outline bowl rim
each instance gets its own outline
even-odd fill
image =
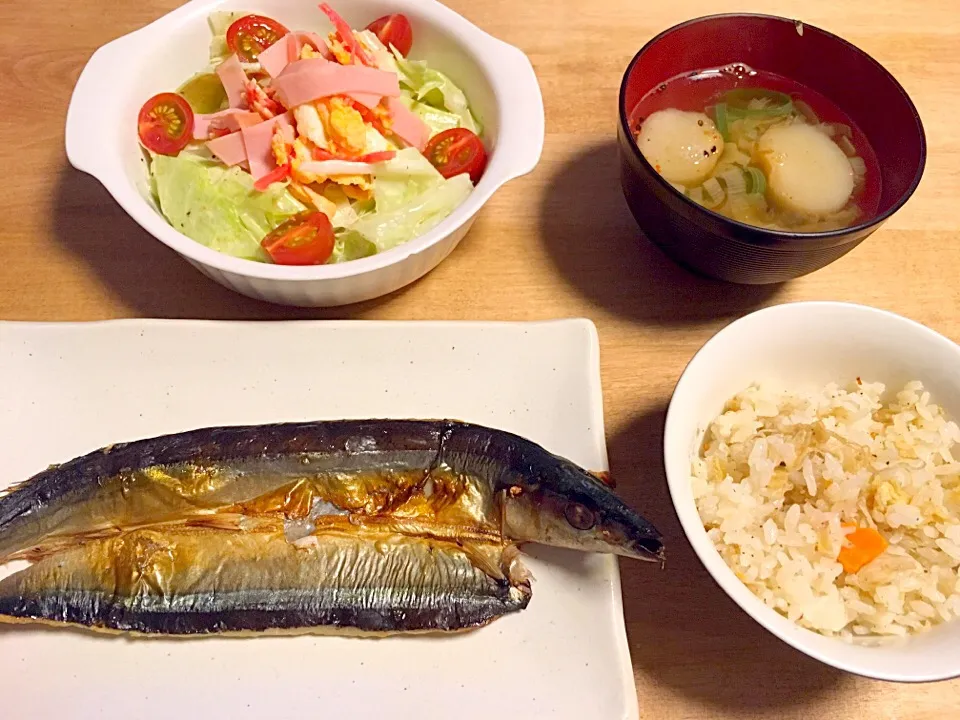
[[[739,326],[752,322],[761,316],[803,312],[807,309],[838,310],[882,317],[887,322],[898,324],[936,343],[946,346],[960,358],[960,345],[944,335],[921,323],[891,311],[854,302],[817,300],[780,303],[751,312],[727,324],[710,337],[691,357],[678,379],[671,396],[665,417],[662,449],[667,485],[673,507],[687,540],[711,578],[742,611],[772,635],[796,650],[825,664],[856,675],[873,679],[903,683],[937,682],[960,677],[960,657],[950,665],[934,672],[902,671],[896,674],[873,668],[863,663],[835,658],[830,652],[809,646],[808,641],[825,637],[788,619],[769,607],[740,581],[720,555],[706,534],[695,502],[680,496],[680,488],[689,488],[689,472],[671,475],[671,448],[690,445],[690,438],[678,436],[675,401],[683,392],[692,370],[708,356],[713,348],[725,342],[725,337]],[[840,638],[827,638],[838,643],[844,643]],[[785,632],[778,625],[791,628],[791,632]]]
[[[772,14],[732,12],[706,15],[690,19],[667,28],[648,40],[632,58],[622,76],[618,100],[619,125],[633,155],[664,189],[710,219],[740,231],[751,232],[771,241],[822,240],[845,240],[851,235],[875,229],[903,207],[919,186],[926,165],[927,149],[926,136],[921,117],[913,101],[896,77],[873,57],[849,41],[820,27],[804,21]],[[752,18],[778,21],[813,30],[839,42],[871,63],[892,82],[906,104],[916,124],[920,148],[918,169],[908,187],[888,209],[854,225],[825,231],[809,232],[798,232],[764,228],[734,220],[698,204],[680,192],[656,171],[643,155],[638,146],[631,130],[625,101],[628,79],[645,52],[666,36],[687,26],[715,21],[728,18]]]
[[[424,22],[448,35],[451,43],[474,62],[489,85],[493,101],[490,117],[499,119],[497,146],[489,153],[487,171],[462,202],[452,212],[427,231],[375,255],[333,265],[283,266],[236,257],[213,249],[179,232],[142,194],[125,173],[118,159],[116,165],[90,162],[77,138],[87,119],[91,87],[118,72],[110,64],[134,46],[138,47],[164,37],[169,27],[192,22],[222,8],[222,0],[191,0],[158,18],[99,47],[88,60],[74,86],[66,116],[66,150],[70,164],[98,180],[125,212],[150,235],[182,256],[187,262],[234,276],[257,280],[292,282],[337,281],[386,270],[424,253],[457,233],[465,233],[479,211],[502,185],[533,170],[541,158],[544,141],[545,117],[541,87],[532,64],[524,51],[491,35],[437,0],[401,0],[396,9],[415,8]],[[126,139],[110,140],[111,147],[121,148]],[[518,116],[517,102],[525,112],[522,118]]]

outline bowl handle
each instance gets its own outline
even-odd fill
[[[70,164],[77,169],[92,175],[102,168],[108,148],[112,146],[107,135],[114,126],[118,111],[116,99],[123,93],[118,92],[115,85],[118,80],[118,60],[123,56],[116,46],[126,39],[121,38],[99,48],[91,57],[83,69],[73,91],[67,112],[65,134],[65,149]]]
[[[497,93],[501,98],[500,106],[502,110],[500,135],[508,141],[509,145],[505,154],[509,161],[506,180],[517,178],[531,172],[538,163],[542,153],[545,131],[545,121],[543,99],[533,66],[526,54],[518,48],[491,37],[492,45],[490,56],[495,59],[495,80]]]

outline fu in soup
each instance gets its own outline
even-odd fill
[[[642,98],[632,114],[631,125],[640,151],[661,176],[694,201],[733,220],[765,228],[798,232],[818,232],[847,227],[870,217],[877,212],[880,195],[880,174],[876,156],[862,132],[840,109],[821,94],[781,76],[736,65],[684,74],[659,86]]]

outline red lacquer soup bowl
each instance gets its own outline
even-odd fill
[[[766,284],[786,281],[820,269],[856,247],[906,202],[918,186],[925,165],[926,143],[920,117],[902,86],[877,61],[843,39],[812,26],[784,18],[760,15],[732,14],[698,18],[676,26],[656,36],[639,51],[626,70],[620,88],[618,136],[622,188],[629,207],[644,234],[676,262],[700,274],[741,284]],[[642,155],[634,138],[633,113],[643,97],[668,81],[692,72],[738,64],[788,78],[820,95],[848,116],[863,133],[876,155],[880,174],[879,200],[875,212],[862,216],[850,227],[819,232],[794,232],[761,228],[729,219],[692,201],[661,177]]]

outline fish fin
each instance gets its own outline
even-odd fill
[[[504,549],[502,560],[508,578],[512,584],[522,584],[529,585],[530,581],[535,579],[531,571],[522,563],[521,558],[522,554],[520,549],[517,545],[511,544]]]
[[[502,566],[502,548],[493,546],[495,556],[490,556],[491,545],[472,543],[456,543],[457,547],[464,553],[473,565],[490,577],[499,581],[503,581],[507,579]]]

